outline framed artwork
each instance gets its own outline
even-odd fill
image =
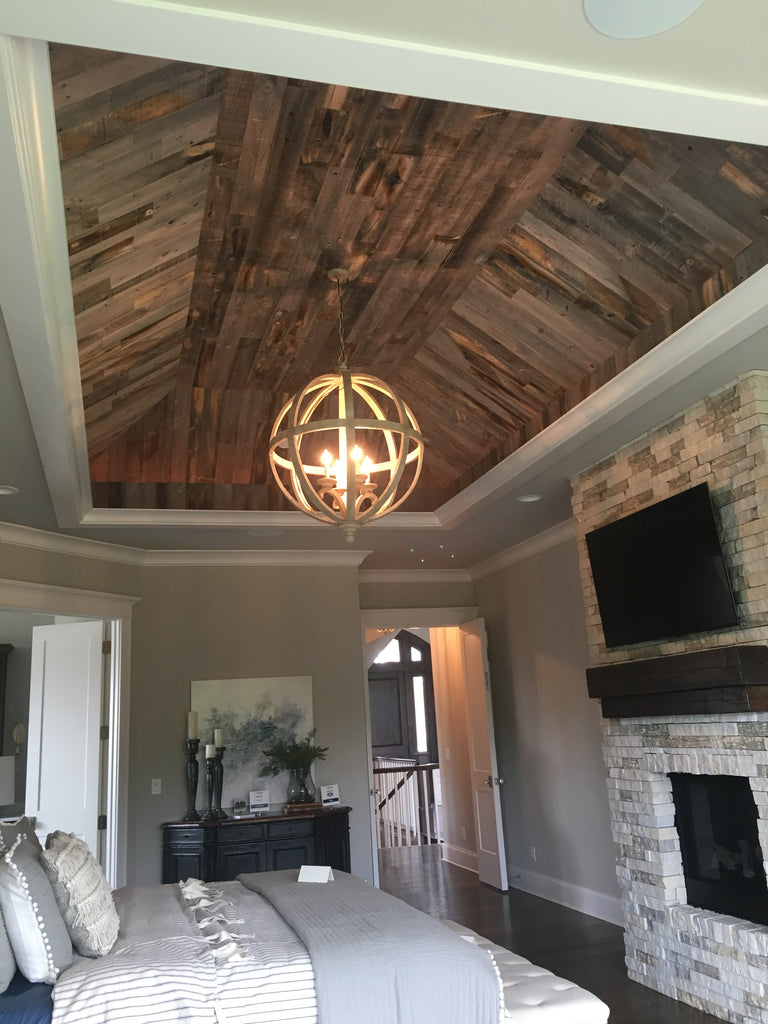
[[[222,808],[231,808],[236,800],[247,800],[249,792],[256,789],[269,789],[271,804],[284,803],[289,775],[262,776],[265,760],[262,752],[278,739],[303,738],[313,727],[312,696],[312,680],[310,676],[279,677],[191,681],[191,710],[197,712],[201,752],[214,740],[214,729],[221,729],[223,744],[226,749],[223,760]],[[204,759],[201,759],[201,787],[198,791],[198,806],[205,802]]]

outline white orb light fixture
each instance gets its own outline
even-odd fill
[[[316,377],[286,403],[275,420],[269,443],[270,466],[281,491],[295,507],[321,522],[342,526],[347,540],[352,541],[359,526],[385,516],[400,506],[414,490],[422,468],[424,441],[412,411],[385,382],[368,374],[352,373],[347,366],[343,328],[342,285],[348,278],[348,271],[335,268],[328,276],[337,283],[339,299],[339,335],[341,351],[338,372]]]

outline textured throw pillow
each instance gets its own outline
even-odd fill
[[[12,823],[0,823],[0,848],[3,852],[11,848],[16,840],[18,835],[22,835],[33,845],[40,851],[42,847],[35,831],[33,822],[24,815]]]
[[[72,963],[72,944],[55,898],[51,884],[40,863],[40,851],[35,845],[19,836],[10,849],[0,856],[0,907],[18,968],[28,981],[53,983],[60,972]]]
[[[7,932],[1,914],[0,916],[0,994],[4,993],[8,987],[16,972],[16,962]]]
[[[84,956],[97,957],[110,951],[118,935],[119,920],[111,892],[101,868],[84,841],[73,834],[57,831],[47,837],[46,848],[41,855],[41,863],[49,878],[71,940],[77,952]]]

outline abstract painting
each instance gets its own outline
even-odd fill
[[[248,800],[249,791],[256,789],[269,789],[272,810],[284,803],[288,780],[287,773],[276,776],[262,776],[265,760],[262,751],[277,740],[302,739],[313,727],[312,698],[312,680],[310,676],[201,680],[191,681],[191,710],[197,711],[200,742],[200,780],[197,799],[197,808],[208,807],[205,777],[205,745],[214,742],[214,729],[221,729],[224,744],[222,806],[225,810],[232,807],[234,800]]]

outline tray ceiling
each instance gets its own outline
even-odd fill
[[[352,368],[381,375],[412,406],[428,442],[424,473],[407,509],[433,511],[768,262],[768,148],[376,92],[193,64],[54,44],[50,50],[93,499],[99,508],[267,510],[285,508],[265,458],[270,427],[283,401],[312,377],[334,368],[338,355],[336,292],[326,271],[341,264],[353,273],[343,303]]]

